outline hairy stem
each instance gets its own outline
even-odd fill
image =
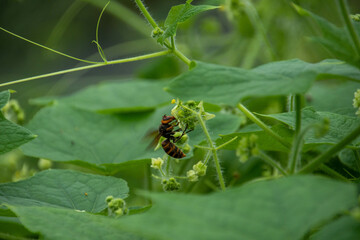
[[[134,57],[109,61],[106,63],[99,63],[85,66],[81,67],[73,68],[65,70],[50,73],[36,76],[17,80],[13,81],[7,82],[0,84],[0,87],[6,86],[18,83],[30,81],[42,78],[54,76],[83,70],[95,68],[122,63],[129,62],[137,61],[152,58],[167,55],[171,53],[171,51],[169,50],[164,50],[166,51],[162,51],[154,53]]]
[[[343,139],[335,145],[309,163],[300,170],[299,173],[308,173],[314,170],[320,166],[323,163],[330,159],[334,154],[343,149],[346,145],[350,143],[356,138],[360,135],[360,126],[359,126]]]
[[[207,139],[209,145],[211,149],[212,154],[214,159],[215,165],[216,170],[219,181],[220,186],[221,190],[225,190],[225,183],[221,170],[221,168],[219,160],[217,153],[217,151],[211,139],[210,135],[204,122],[201,115],[198,113],[197,112],[199,122]]]
[[[141,0],[135,0],[135,1],[138,6],[140,10],[144,15],[144,16],[147,20],[152,26],[154,28],[158,27],[157,23],[155,21],[147,10],[145,6],[144,5]]]
[[[289,163],[288,165],[290,174],[294,173],[297,165],[298,165],[298,161],[300,158],[299,154],[300,155],[302,147],[303,141],[304,136],[307,131],[305,131],[301,134],[300,135],[301,127],[301,95],[296,93],[295,98],[295,131],[293,144],[291,154],[289,159]]]

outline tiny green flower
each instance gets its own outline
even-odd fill
[[[153,158],[151,159],[152,161],[151,167],[155,169],[161,169],[164,162],[163,159],[159,158]]]
[[[201,161],[198,162],[198,163],[193,166],[193,170],[195,171],[196,175],[200,176],[204,176],[206,174],[207,166]]]
[[[194,182],[198,181],[198,177],[197,173],[193,170],[189,170],[187,173],[187,179],[192,182]]]
[[[113,199],[114,197],[110,195],[111,196],[107,196],[106,199],[106,203],[110,203]]]
[[[256,142],[257,142],[258,136],[254,134],[252,134],[248,137],[244,137],[239,141],[238,146],[236,150],[236,154],[239,158],[240,162],[244,163],[245,162],[252,156],[255,156],[259,154],[259,149]]]
[[[163,30],[158,27],[157,27],[152,31],[151,36],[153,38],[157,38],[161,36],[164,32]]]

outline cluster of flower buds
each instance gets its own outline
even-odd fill
[[[252,156],[257,156],[259,153],[259,149],[256,142],[257,142],[258,136],[254,134],[252,134],[248,137],[243,137],[239,142],[238,146],[236,150],[236,154],[239,158],[240,162],[244,163],[245,162]]]
[[[197,164],[193,165],[193,169],[188,171],[187,174],[187,179],[192,182],[194,182],[198,181],[198,177],[200,176],[204,176],[206,174],[207,166],[201,161],[200,160]]]
[[[109,196],[106,198],[106,202],[108,206],[108,215],[110,216],[121,217],[119,216],[127,215],[129,211],[127,207],[126,206],[126,201],[121,198],[114,198],[113,196]]]

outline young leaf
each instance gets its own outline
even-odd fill
[[[175,36],[178,24],[184,22],[193,16],[194,16],[202,12],[218,8],[220,8],[216,6],[204,5],[198,5],[196,6],[192,5],[188,2],[184,3],[186,4],[176,5],[178,6],[173,6],[169,12],[164,24],[165,30],[163,34],[158,38],[158,41],[162,44],[168,37]]]
[[[67,170],[48,170],[39,173],[28,179],[16,182],[0,184],[0,204],[5,204],[27,206],[45,206],[67,208],[95,213],[101,211],[107,207],[105,200],[108,195],[125,199],[128,195],[129,190],[126,182],[122,179],[109,176],[103,176],[84,173]]]
[[[30,141],[36,137],[35,135],[25,128],[7,120],[4,116],[0,110],[0,130],[1,128],[0,137],[0,154],[8,152]],[[3,108],[8,101],[10,97],[10,91],[4,91],[0,93],[0,109]]]
[[[302,93],[307,92],[315,79],[333,78],[348,79],[360,81],[360,70],[343,62],[336,60],[327,60],[314,64],[304,62],[300,60],[294,59],[266,64],[251,70],[198,62],[195,68],[175,78],[168,86],[166,90],[176,97],[186,100],[190,99],[195,100],[201,100],[212,103],[219,104],[229,104],[233,105],[247,98],[254,97],[275,96]]]
[[[351,184],[336,181],[322,177],[308,176],[294,176],[275,180],[254,182],[237,188],[204,196],[179,194],[150,194],[155,205],[146,213],[116,219],[92,214],[76,212],[68,209],[60,209],[45,207],[8,206],[29,230],[40,233],[47,239],[66,239],[70,238],[81,239],[121,239],[139,236],[149,239],[247,239],[260,239],[277,240],[300,239],[313,227],[352,207],[357,205],[356,186]]]

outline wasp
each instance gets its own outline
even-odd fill
[[[178,141],[179,141],[186,132],[187,126],[185,129],[182,134],[178,137],[174,137],[174,133],[178,132],[183,130],[181,128],[175,129],[175,127],[179,124],[174,116],[170,116],[164,115],[162,118],[161,123],[158,130],[158,136],[156,139],[157,142],[161,136],[165,138],[167,138],[163,141],[162,141],[161,145],[165,152],[170,156],[174,158],[182,158],[187,156],[174,144]]]

